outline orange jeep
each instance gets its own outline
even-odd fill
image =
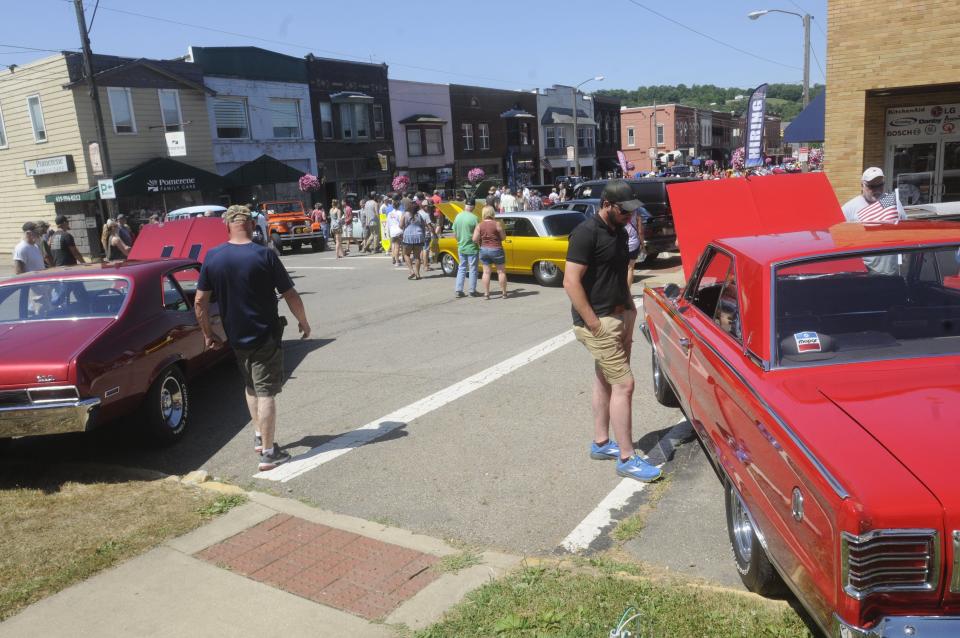
[[[281,254],[285,245],[291,245],[294,250],[298,250],[305,244],[309,243],[314,251],[322,251],[327,247],[319,223],[312,223],[310,218],[307,214],[301,201],[265,201],[260,204],[260,209],[267,216],[268,234],[267,240]]]

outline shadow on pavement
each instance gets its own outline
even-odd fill
[[[308,447],[312,451],[323,446],[323,452],[340,449],[351,449],[376,442],[383,442],[400,439],[409,435],[406,431],[407,422],[383,421],[374,429],[368,429],[352,430],[341,434],[329,435],[307,435],[295,441],[288,442],[281,447],[285,450],[298,447]],[[312,456],[310,451],[294,457],[299,459]],[[329,445],[332,440],[342,439],[337,445]]]

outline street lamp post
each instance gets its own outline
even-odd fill
[[[809,102],[809,73],[810,51],[810,28],[812,17],[809,13],[800,13],[778,9],[756,10],[748,13],[748,17],[753,20],[756,20],[763,16],[773,12],[793,15],[798,17],[803,21],[804,37],[804,51],[802,104],[805,109]]]
[[[574,176],[579,176],[580,172],[579,158],[578,129],[577,100],[577,96],[579,88],[590,81],[603,81],[606,77],[602,75],[597,75],[580,83],[573,88],[573,107],[572,111],[573,117],[574,167]]]

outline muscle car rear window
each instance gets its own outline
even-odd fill
[[[780,364],[785,367],[955,354],[960,352],[960,257],[956,245],[937,249],[879,252],[863,256],[846,256],[807,261],[780,267],[776,271],[774,297],[774,338]]]
[[[547,216],[543,220],[546,232],[548,236],[567,236],[581,223],[585,220],[585,216],[581,213],[575,212],[573,213],[565,213]]]
[[[73,279],[27,283],[13,283],[0,286],[0,323],[65,319],[78,319],[116,316],[123,307],[129,293],[129,282],[123,279]]]

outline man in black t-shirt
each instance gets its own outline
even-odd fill
[[[634,381],[629,361],[636,310],[626,272],[629,257],[627,233],[624,226],[642,205],[635,197],[629,184],[622,180],[610,180],[603,189],[599,213],[579,225],[570,235],[564,275],[564,287],[572,303],[574,331],[578,340],[584,344],[595,360],[595,378],[593,390],[594,438],[590,450],[591,459],[615,459],[617,474],[645,482],[654,481],[662,476],[660,469],[649,464],[634,452],[632,433],[632,400]],[[609,440],[609,429],[612,424],[615,441]]]
[[[276,409],[275,396],[281,392],[283,379],[282,326],[278,311],[276,294],[280,294],[297,320],[303,340],[308,338],[311,331],[302,301],[278,256],[271,250],[252,241],[254,225],[249,208],[242,206],[231,206],[223,216],[230,233],[229,241],[209,251],[202,267],[197,287],[195,311],[208,348],[217,348],[223,345],[210,326],[209,307],[212,296],[217,301],[228,343],[232,346],[245,382],[247,403],[255,429],[255,451],[260,454],[259,471],[268,471],[290,459],[290,455],[279,449],[275,442]]]
[[[77,248],[75,241],[70,231],[69,219],[63,215],[58,215],[55,219],[55,223],[58,229],[51,237],[49,243],[53,265],[56,266],[70,266],[86,262]]]

